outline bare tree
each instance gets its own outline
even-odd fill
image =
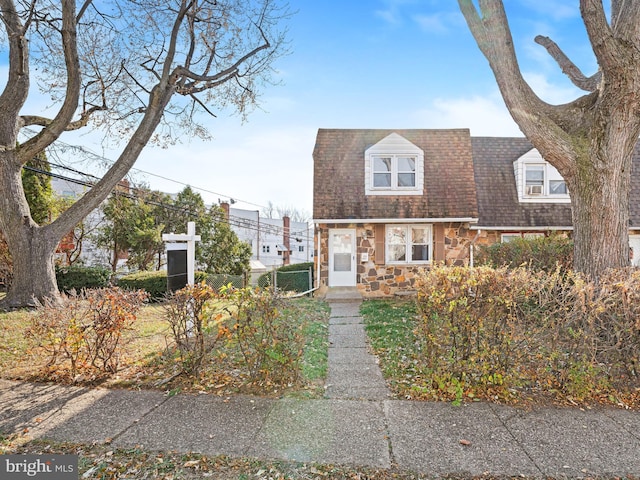
[[[277,206],[276,210],[280,218],[289,217],[291,221],[296,222],[302,222],[300,223],[308,222],[311,217],[309,213],[303,209],[300,209],[290,205],[285,205],[283,206]]]
[[[516,57],[513,42],[502,0],[479,0],[478,6],[471,0],[458,0],[460,8],[479,47],[489,62],[506,105],[521,130],[547,161],[557,168],[566,181],[571,195],[575,245],[574,268],[596,278],[606,269],[626,266],[629,262],[629,198],[632,155],[640,133],[640,6],[638,1],[612,0],[610,20],[606,16],[602,0],[580,0],[580,11],[591,45],[599,66],[598,72],[589,77],[585,76],[550,38],[538,36],[535,41],[544,46],[575,85],[588,93],[565,105],[550,105],[539,98],[523,78]]]
[[[245,115],[256,102],[260,86],[269,81],[273,60],[286,51],[285,33],[280,26],[289,14],[286,6],[279,6],[276,0],[116,0],[96,2],[89,0],[0,0],[0,16],[4,29],[0,34],[0,44],[6,44],[9,64],[7,82],[0,96],[0,227],[5,237],[14,262],[13,286],[0,306],[6,308],[33,305],[39,300],[58,295],[53,266],[53,253],[60,239],[102,202],[133,165],[147,142],[171,143],[184,134],[207,136],[208,132],[198,122],[198,112],[212,115],[214,109],[232,108]],[[103,127],[107,140],[119,136],[125,143],[117,160],[98,183],[51,224],[40,226],[33,221],[25,198],[20,175],[22,166],[57,140],[63,132],[85,127]],[[32,77],[49,93],[58,109],[52,118],[20,114],[30,93]],[[17,145],[19,132],[26,127],[39,127],[38,133]]]

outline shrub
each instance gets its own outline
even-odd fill
[[[165,298],[167,293],[167,271],[141,271],[120,277],[117,281],[118,286],[124,289],[133,290],[141,289],[147,292],[153,301],[157,301]],[[207,279],[207,274],[204,272],[195,272],[195,282],[199,283]]]
[[[166,271],[142,271],[130,274],[118,278],[117,285],[122,288],[128,290],[144,290],[150,296],[151,300],[158,300],[165,297],[167,290],[167,275]]]
[[[572,269],[573,259],[573,241],[561,235],[551,235],[547,237],[523,238],[517,238],[505,243],[497,243],[487,246],[480,246],[477,253],[476,260],[477,265],[488,265],[497,267],[506,266],[510,268],[514,268],[524,265],[529,266],[532,270],[554,271],[559,264],[562,270]]]
[[[79,265],[73,265],[62,267],[56,266],[56,278],[59,290],[63,292],[70,292],[74,290],[79,293],[82,289],[103,288],[109,286],[111,275],[111,270],[107,268],[98,266],[90,267]]]
[[[47,352],[49,359],[47,368],[57,375],[67,378],[74,378],[78,373],[96,371],[103,373],[115,373],[119,365],[119,350],[122,345],[124,332],[130,329],[136,318],[136,313],[147,298],[146,294],[140,291],[126,292],[115,287],[101,289],[87,290],[81,295],[74,294],[63,298],[61,303],[49,303],[39,308],[28,333],[37,338],[39,346]]]
[[[201,367],[206,357],[210,353],[221,338],[228,335],[228,331],[223,322],[224,317],[216,292],[212,287],[203,282],[195,285],[191,285],[172,293],[164,307],[168,323],[169,322],[173,338],[179,353],[183,372],[189,374],[197,374]]]
[[[495,270],[489,267],[468,268],[464,267],[437,267],[417,279],[416,286],[418,290],[417,302],[420,319],[417,331],[424,355],[424,366],[433,376],[435,389],[452,392],[459,398],[467,386],[484,389],[503,385],[508,378],[511,386],[519,383],[520,378],[514,370],[522,353],[521,345],[528,337],[518,321],[521,304],[527,304],[527,294],[530,283],[530,277],[524,269],[509,271],[505,268]]]
[[[224,288],[221,296],[229,303],[228,310],[231,316],[232,334],[231,341],[240,350],[250,382],[269,382],[283,385],[294,383],[298,380],[303,355],[304,339],[301,324],[293,325],[280,315],[282,300],[269,289],[260,289],[246,288],[242,289]]]
[[[432,381],[422,388],[427,396],[451,395],[459,400],[465,392],[485,393],[489,391],[504,397],[511,395],[515,387],[529,386],[557,392],[562,396],[579,400],[604,394],[617,385],[633,390],[640,382],[640,321],[640,271],[631,269],[611,271],[593,283],[570,271],[563,273],[559,267],[553,272],[535,271],[520,267],[515,269],[482,267],[438,267],[425,273],[416,280],[418,315],[416,332],[422,353],[421,366]]]

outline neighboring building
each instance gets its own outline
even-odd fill
[[[262,218],[258,210],[247,210],[232,208],[226,203],[222,203],[222,207],[228,214],[229,224],[240,240],[249,243],[252,249],[252,260],[258,261],[267,268],[313,261],[313,231],[306,222],[291,222],[288,216],[281,219]]]
[[[314,152],[314,221],[318,232],[316,282],[322,288],[334,286],[356,286],[364,296],[390,295],[412,290],[416,271],[437,262],[452,264],[472,264],[474,246],[509,240],[515,237],[534,237],[556,232],[572,233],[570,197],[564,179],[524,138],[471,137],[467,129],[437,130],[333,130],[319,129]],[[631,192],[630,251],[634,265],[640,262],[640,237],[640,201],[640,175],[633,175]],[[640,167],[640,155],[636,149],[634,172]]]
[[[72,231],[61,241],[56,252],[56,261],[64,265],[67,261],[67,253],[78,248],[81,248],[80,259],[81,262],[88,265],[98,265],[107,266],[111,264],[110,253],[103,249],[98,248],[92,240],[91,237],[104,222],[104,218],[101,209],[96,209],[89,214],[83,221],[83,227],[82,232],[85,236],[79,240]],[[89,188],[77,182],[54,177],[51,180],[52,189],[57,196],[64,198],[68,198],[75,201],[84,195]],[[122,263],[126,262],[126,255],[123,254]]]

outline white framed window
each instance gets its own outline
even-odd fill
[[[568,191],[566,183],[559,173],[554,167],[547,163],[537,164],[524,163],[524,167],[525,189],[524,193],[525,197],[568,197]]]
[[[514,162],[514,171],[515,175],[519,201],[523,203],[570,203],[570,197],[566,182],[556,168],[545,160],[536,149],[532,149]]]
[[[416,169],[417,157],[404,155],[390,155],[384,156],[372,155],[373,166],[372,171],[372,189],[396,190],[401,189],[415,189],[416,185]]]
[[[392,133],[365,151],[365,195],[422,195],[424,186],[424,151],[396,133]]]
[[[432,225],[386,225],[386,232],[385,248],[386,254],[386,263],[391,264],[403,264],[430,263],[432,258]]]

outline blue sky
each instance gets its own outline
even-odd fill
[[[278,60],[275,66],[281,85],[267,87],[263,92],[261,109],[252,113],[244,125],[239,118],[224,114],[206,121],[214,139],[208,142],[192,141],[166,149],[147,148],[135,166],[139,169],[213,192],[201,192],[208,203],[231,197],[237,200],[239,208],[258,209],[270,201],[277,206],[289,206],[312,213],[312,154],[317,128],[469,128],[472,135],[511,136],[521,134],[506,111],[487,63],[477,47],[454,0],[290,0],[291,7],[299,12],[289,21],[292,54]],[[544,49],[532,41],[537,34],[547,35],[556,41],[588,76],[595,71],[596,65],[579,14],[577,2],[558,2],[554,0],[505,0],[506,6],[522,71],[536,92],[549,103],[566,103],[580,94],[561,73]],[[151,187],[169,192],[179,191],[183,185],[138,172],[136,178],[150,183]],[[85,142],[88,148],[100,153],[101,147],[79,137],[71,143]],[[103,152],[115,159],[115,153]]]

